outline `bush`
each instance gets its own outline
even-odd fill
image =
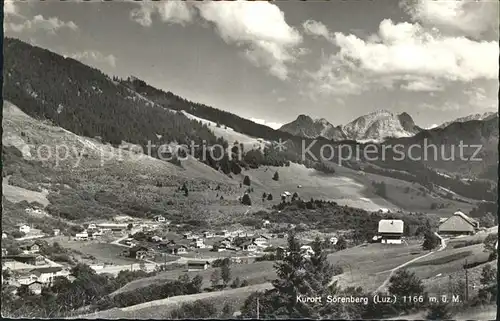
[[[242,204],[246,205],[251,206],[252,202],[251,204],[251,200],[249,194],[244,194],[244,196],[242,198]]]
[[[429,231],[426,231],[424,235],[424,241],[422,245],[422,248],[425,250],[431,250],[437,247],[440,243],[440,239],[433,233]]]
[[[251,181],[249,176],[247,174],[244,178],[243,183],[244,185],[249,186],[251,185]]]
[[[277,171],[274,173],[274,174],[272,179],[276,181],[280,180],[279,179],[279,175]]]

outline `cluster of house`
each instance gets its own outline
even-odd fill
[[[65,269],[61,266],[51,266],[47,267],[39,267],[31,269],[18,270],[14,271],[10,278],[6,280],[8,283],[17,287],[26,287],[34,293],[37,294],[41,294],[42,288],[52,283],[56,277],[61,277],[70,278],[70,271],[67,269]]]
[[[439,223],[438,232],[441,235],[472,235],[479,231],[480,227],[478,221],[468,216],[461,211],[457,211],[450,217],[441,219]],[[373,241],[385,244],[402,244],[404,229],[404,223],[402,220],[392,219],[384,219],[379,221],[378,230],[378,235],[373,237]]]

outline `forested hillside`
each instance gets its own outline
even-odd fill
[[[132,143],[146,145],[148,140],[156,143],[160,136],[162,142],[188,143],[192,140],[200,144],[204,139],[208,143],[216,143],[216,138],[207,127],[178,113],[169,113],[162,108],[140,99],[132,92],[115,82],[98,70],[90,67],[70,58],[65,58],[50,51],[30,45],[16,39],[4,38],[4,99],[9,100],[31,116],[51,120],[56,124],[79,135],[90,137],[100,136],[106,142],[118,145],[122,140]]]

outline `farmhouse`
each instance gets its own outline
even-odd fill
[[[243,250],[251,252],[254,252],[258,250],[258,245],[251,241],[248,241],[242,244],[242,246]]]
[[[379,221],[378,229],[378,233],[381,237],[381,243],[386,244],[402,244],[402,237],[404,229],[404,222],[401,220],[384,219]]]
[[[450,217],[446,220],[442,222],[439,226],[438,230],[440,234],[447,235],[457,235],[464,234],[471,235],[476,233],[479,228],[479,222],[472,218],[466,215],[460,211],[457,211]]]
[[[179,244],[170,244],[168,247],[168,252],[171,254],[186,254],[187,252],[187,246]]]
[[[148,252],[148,248],[144,246],[136,246],[130,249],[129,250],[129,257],[137,259],[143,259],[147,256]]]
[[[37,276],[37,281],[41,282],[42,283],[48,283],[52,282],[55,277],[58,276],[62,276],[66,277],[69,276],[69,271],[63,270],[62,266],[58,266],[54,267],[43,267],[35,269],[34,269],[30,272]]]
[[[206,270],[210,265],[211,264],[207,261],[197,260],[191,260],[187,262],[187,267],[188,271],[193,271]]]
[[[262,247],[266,247],[268,246],[267,241],[268,243],[268,237],[267,237],[263,235],[259,235],[259,236],[252,239],[252,240],[257,246]]]
[[[26,234],[30,232],[31,228],[26,224],[20,224],[16,225],[16,226],[20,232],[24,233]]]

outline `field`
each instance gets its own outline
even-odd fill
[[[118,308],[76,317],[87,319],[101,319],[105,318],[116,319],[120,318],[127,319],[147,318],[156,319],[164,319],[168,318],[170,312],[182,303],[191,302],[199,300],[208,300],[221,309],[225,304],[229,304],[234,307],[240,307],[246,298],[252,293],[256,291],[262,291],[273,287],[269,283],[265,283],[246,287],[215,292],[208,292],[191,295],[178,296],[160,300],[145,303],[129,307],[122,308]]]
[[[268,282],[276,278],[273,266],[274,262],[269,261],[257,262],[249,264],[231,264],[231,276],[233,280],[237,277],[239,277],[241,281],[246,280],[251,285],[259,284]],[[164,272],[152,277],[141,279],[131,282],[113,293],[116,294],[131,291],[136,289],[154,284],[159,284],[168,280],[176,280],[180,275],[188,274],[191,278],[197,275],[201,275],[203,278],[203,283],[202,287],[210,287],[210,277],[215,269],[213,267],[206,270],[189,272],[185,269],[176,270]]]
[[[88,264],[104,264],[104,263],[116,265],[124,265],[138,262],[137,260],[121,256],[120,255],[126,248],[117,245],[106,243],[102,243],[94,241],[67,241],[61,244],[63,247],[73,251],[81,262]]]

